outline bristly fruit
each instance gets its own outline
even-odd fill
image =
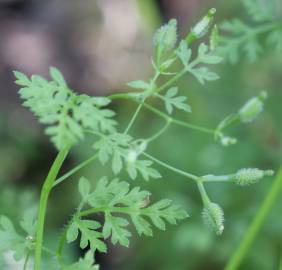
[[[254,184],[256,183],[264,177],[267,176],[271,176],[275,173],[271,170],[262,170],[255,168],[243,168],[238,171],[235,176],[235,181],[238,185],[243,186]]]
[[[264,90],[260,95],[251,99],[240,109],[239,114],[239,115],[241,122],[246,123],[252,122],[263,110],[264,105],[264,101],[267,97],[267,94]]]
[[[224,227],[224,213],[222,209],[218,204],[210,202],[203,210],[202,212],[202,216],[205,224],[212,230],[216,232],[217,235],[221,235],[223,233]]]

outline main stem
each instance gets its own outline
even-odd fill
[[[281,191],[282,187],[282,166],[274,181],[255,218],[247,230],[244,237],[239,246],[229,261],[224,270],[234,270],[238,269],[242,261],[246,255],[256,237],[264,222],[274,203]]]
[[[52,188],[54,182],[62,165],[69,150],[65,149],[66,150],[61,150],[58,154],[54,162],[53,163],[51,168],[43,185],[40,197],[37,226],[36,236],[35,253],[35,259],[34,270],[40,270],[41,259],[42,255],[42,248],[43,242],[44,228],[45,218],[47,206],[48,198]]]

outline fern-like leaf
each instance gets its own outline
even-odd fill
[[[50,75],[52,79],[50,82],[37,75],[33,75],[30,79],[22,73],[16,71],[14,73],[16,77],[16,83],[22,87],[19,92],[20,96],[24,101],[23,105],[27,107],[38,117],[40,122],[48,126],[45,131],[50,137],[58,150],[70,147],[78,141],[84,138],[84,129],[89,129],[94,131],[109,132],[114,132],[116,123],[112,118],[115,114],[110,110],[100,108],[106,106],[110,103],[110,99],[99,97],[90,97],[86,95],[78,95],[68,88],[63,76],[57,68],[50,68]]]

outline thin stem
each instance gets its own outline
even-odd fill
[[[63,252],[66,240],[67,233],[68,227],[67,225],[64,229],[63,233],[60,239],[59,244],[57,249],[56,254],[57,259],[61,266],[63,266],[64,263],[62,254]]]
[[[178,80],[187,72],[186,68],[185,68],[179,72],[169,80],[161,86],[154,90],[155,93],[158,93],[164,90],[170,86]]]
[[[168,128],[170,126],[171,120],[170,121],[166,121],[166,123],[164,127],[162,128],[156,133],[147,139],[146,140],[148,143],[151,142],[161,136]]]
[[[47,204],[49,195],[52,189],[53,184],[64,161],[68,153],[69,149],[64,149],[59,152],[53,164],[43,185],[40,197],[38,216],[37,229],[36,233],[35,254],[35,259],[34,270],[40,270],[41,259],[42,255],[42,249],[44,230],[45,217],[47,208]]]
[[[143,105],[143,103],[144,101],[140,103],[137,108],[134,114],[126,128],[124,132],[124,134],[127,134],[135,121]]]
[[[55,254],[53,251],[43,246],[42,245],[42,250],[49,254],[50,255],[54,256]]]
[[[144,103],[144,107],[151,111],[155,114],[164,119],[173,123],[187,128],[196,130],[213,135],[215,134],[215,130],[214,130],[199,126],[188,123],[185,122],[174,118],[169,116],[161,111],[146,103]]]
[[[77,217],[81,217],[90,215],[95,214],[101,212],[106,212],[106,211],[124,214],[135,214],[137,209],[141,213],[144,215],[148,215],[152,214],[152,210],[149,208],[141,208],[127,207],[113,207],[115,206],[110,207],[106,206],[107,207],[92,208],[82,211],[78,213]]]
[[[210,202],[210,200],[208,196],[204,186],[202,182],[203,181],[198,181],[197,184],[199,190],[203,203],[204,206],[206,207]]]
[[[216,130],[210,129],[203,127],[191,124],[174,118],[169,116],[165,113],[161,111],[146,103],[144,103],[143,106],[152,112],[156,115],[166,120],[171,120],[171,122],[177,125],[191,129],[203,132],[209,134],[211,134],[213,137],[215,134]],[[133,97],[126,93],[119,93],[108,96],[108,98],[113,99],[128,99],[132,100],[136,102],[140,102]]]
[[[258,233],[265,221],[275,201],[280,194],[282,186],[282,168],[281,168],[275,179],[272,184],[269,191],[264,200],[261,206],[254,219],[247,230],[243,239],[236,250],[224,270],[234,270],[238,269],[242,261],[248,252],[256,237]]]
[[[26,255],[23,267],[23,270],[27,270],[28,263],[30,255],[30,253],[29,251]]]
[[[152,156],[147,153],[143,152],[142,154],[151,160],[168,169],[169,170],[174,171],[176,173],[186,177],[195,181],[197,181],[199,177],[193,174],[183,171],[172,166]]]
[[[236,174],[230,174],[228,175],[218,175],[220,176],[214,175],[209,175],[203,176],[201,177],[201,181],[206,183],[213,182],[226,182],[230,183],[235,182],[235,178]]]
[[[58,180],[54,181],[53,186],[54,187],[61,183],[68,178],[74,174],[88,165],[98,158],[98,154],[94,155],[89,158],[75,167],[65,174],[57,179]]]
[[[67,232],[69,228],[70,225],[77,216],[79,216],[79,214],[83,208],[83,207],[87,201],[87,198],[83,198],[82,202],[80,203],[73,216],[67,225],[64,229],[61,237],[59,243],[56,253],[56,255],[57,259],[61,266],[65,265],[64,264],[63,256],[62,256],[64,248],[67,238]]]

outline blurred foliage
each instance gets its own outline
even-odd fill
[[[150,152],[172,164],[177,164],[181,168],[186,168],[197,174],[214,173],[229,173],[246,166],[278,169],[281,162],[282,115],[281,111],[282,91],[281,71],[282,67],[281,51],[274,51],[268,46],[255,62],[250,63],[241,57],[238,64],[232,66],[226,63],[217,68],[222,79],[207,85],[201,85],[189,75],[179,83],[180,94],[188,97],[188,101],[193,110],[193,114],[183,114],[179,113],[178,117],[188,122],[201,124],[212,128],[216,126],[222,117],[242,106],[247,99],[259,94],[261,90],[267,90],[269,96],[264,113],[255,123],[228,129],[231,135],[238,138],[238,143],[232,147],[224,148],[205,135],[194,131],[184,130],[176,126],[171,126],[166,134],[149,148]],[[109,255],[97,255],[97,261],[102,265],[101,269],[147,270],[221,269],[238,244],[251,220],[255,214],[270,185],[269,180],[245,189],[231,185],[214,185],[207,187],[212,198],[216,198],[224,208],[226,219],[225,232],[221,237],[217,237],[202,225],[200,213],[202,206],[194,186],[169,171],[158,167],[165,179],[148,182],[138,181],[134,183],[152,191],[156,200],[164,196],[171,198],[185,207],[191,218],[166,232],[157,232],[154,238],[143,237],[133,241],[129,249],[118,247],[110,247]],[[38,198],[38,190],[47,171],[54,152],[29,114],[14,105],[5,109],[1,105],[0,134],[0,213],[8,216],[14,221],[18,221],[26,208],[33,206]],[[282,243],[281,226],[282,197],[280,198],[270,214],[264,227],[240,269],[250,270],[255,269],[266,270],[277,269],[281,258]],[[48,219],[48,246],[55,249],[53,240],[57,237],[56,232],[67,220],[79,199],[76,189],[78,178],[74,176],[61,186],[51,197]],[[249,18],[240,1],[226,1],[218,0],[213,3],[218,11],[217,18],[218,22],[231,18]],[[134,133],[147,137],[160,127],[161,121],[144,109],[135,126]],[[111,108],[117,111],[121,121],[126,123],[128,116],[135,108],[135,104],[120,101]],[[65,170],[69,167],[88,157],[89,150],[86,145],[75,148],[71,157],[67,162]],[[92,179],[98,179],[105,174],[111,176],[109,167],[101,168],[94,163],[85,169],[84,175]],[[77,243],[69,247],[78,257],[79,251]],[[199,10],[206,11],[211,3],[203,3]],[[262,44],[267,37],[260,37]],[[126,179],[126,174],[120,177]],[[192,16],[199,17],[199,13]],[[137,64],[132,61],[131,65]]]

